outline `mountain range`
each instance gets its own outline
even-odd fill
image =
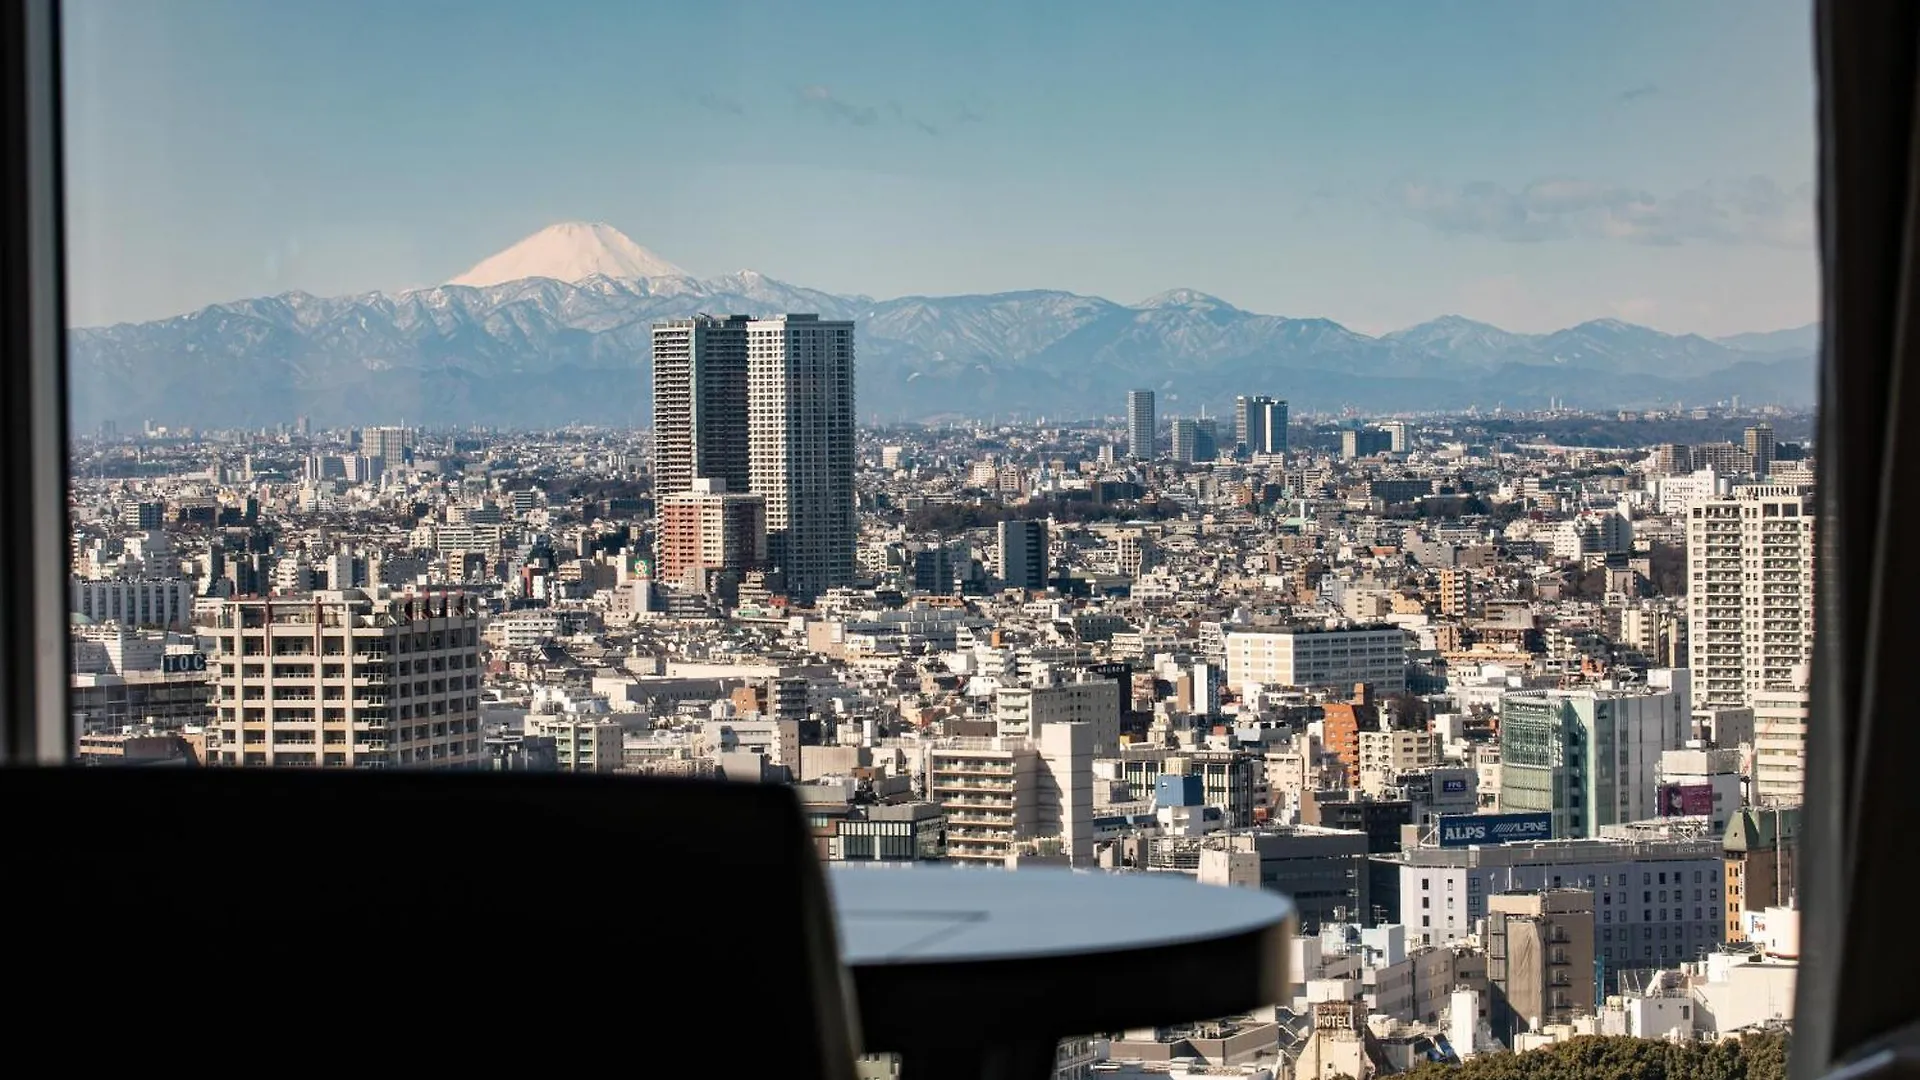
[[[1520,334],[1452,315],[1376,337],[1325,319],[1256,314],[1204,293],[1179,288],[1130,304],[1053,290],[880,300],[795,286],[749,271],[697,280],[607,225],[570,223],[541,231],[439,287],[328,298],[297,292],[219,304],[168,319],[70,331],[70,386],[76,427],[84,431],[104,420],[224,427],[281,423],[302,414],[321,424],[396,422],[442,426],[548,427],[567,423],[642,424],[650,415],[650,324],[696,313],[810,312],[857,321],[858,399],[863,420],[1008,415],[1070,418],[1117,414],[1128,387],[1156,388],[1164,415],[1225,411],[1236,394],[1263,393],[1290,399],[1295,410],[1354,408],[1377,411],[1537,407],[1556,399],[1571,407],[1628,408],[1742,398],[1751,403],[1811,404],[1818,326],[1707,340],[1603,318],[1547,334]]]

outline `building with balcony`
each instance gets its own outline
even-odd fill
[[[1592,1015],[1596,1006],[1594,893],[1584,889],[1565,888],[1525,894],[1506,893],[1489,896],[1484,936],[1487,958],[1487,977],[1493,991],[1489,1022],[1495,1036],[1510,1046],[1518,1033],[1540,1031],[1545,1025],[1570,1023],[1575,1016]]]
[[[1027,841],[1047,837],[1060,838],[1064,855],[1074,865],[1092,862],[1092,730],[1083,723],[1057,723],[1045,726],[1036,738],[950,738],[928,751],[926,785],[929,799],[943,807],[947,818],[947,857],[956,861],[1001,866]]]
[[[528,716],[533,735],[551,740],[555,769],[565,772],[615,772],[623,766],[623,731],[618,721],[608,716]]]
[[[462,594],[401,595],[382,588],[318,591],[302,596],[229,600],[216,609],[206,633],[215,638],[215,720],[209,731],[210,764],[256,766],[462,769],[478,767],[481,759],[479,720],[479,607]]]
[[[1816,511],[1811,489],[1802,485],[1762,484],[1738,486],[1732,496],[1699,500],[1687,507],[1687,536],[1689,644],[1697,703],[1701,708],[1751,707],[1764,691],[1793,686],[1797,670],[1810,662],[1813,643]]]

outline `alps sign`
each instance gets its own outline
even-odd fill
[[[1511,842],[1548,840],[1552,838],[1552,817],[1549,812],[1484,815],[1442,816],[1439,826],[1439,843],[1442,848],[1502,844]]]

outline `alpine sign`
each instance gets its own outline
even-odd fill
[[[1439,827],[1439,843],[1442,848],[1501,844],[1513,842],[1547,840],[1552,838],[1552,814],[1543,812],[1484,815],[1441,816]]]

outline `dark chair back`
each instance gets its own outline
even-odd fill
[[[102,1049],[159,1035],[220,1064],[302,1065],[392,1060],[499,1066],[517,1055],[560,1069],[601,1060],[619,1069],[773,1067],[784,1077],[852,1080],[857,1039],[823,874],[794,795],[784,787],[581,775],[144,768],[0,769],[0,842],[6,846],[4,902],[19,936],[3,963],[28,1009],[11,1017],[22,1036],[36,1023],[98,1019]]]

